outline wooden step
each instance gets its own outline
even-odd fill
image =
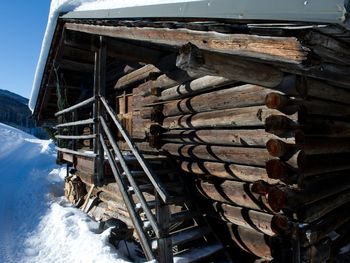
[[[200,238],[210,233],[212,231],[211,230],[208,226],[198,227],[199,226],[184,230],[181,230],[175,233],[171,234],[172,241],[172,245],[175,246],[181,245],[195,240]]]
[[[170,223],[175,223],[192,219],[197,218],[199,215],[200,214],[196,211],[187,210],[185,211],[178,212],[176,213],[171,215],[170,219]]]
[[[215,243],[206,245],[200,245],[197,247],[191,248],[185,251],[186,252],[181,252],[175,255],[175,260],[176,262],[176,257],[187,260],[185,261],[188,262],[199,262],[206,259],[207,258],[224,249],[224,246],[220,243],[219,242]]]
[[[210,233],[210,228],[206,226],[202,227],[193,227],[188,229],[182,230],[180,230],[174,233],[170,234],[172,242],[172,245],[175,246],[182,245],[187,243],[198,239]],[[155,250],[158,248],[158,244],[157,240],[153,240],[151,244],[152,249]]]

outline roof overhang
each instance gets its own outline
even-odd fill
[[[105,10],[79,11],[70,12],[62,17],[65,18],[77,18],[82,19],[86,18],[105,19],[128,18],[158,18],[162,17],[171,18],[216,18],[242,20],[257,20],[280,21],[292,21],[343,24],[346,20],[347,7],[349,6],[349,0],[270,0],[203,0],[201,1],[187,2],[141,6]]]

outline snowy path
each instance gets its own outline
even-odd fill
[[[18,130],[0,123],[0,250],[0,263],[34,262],[36,263],[65,262],[103,262],[126,262],[119,258],[116,250],[107,244],[108,230],[99,235],[92,233],[99,226],[91,220],[77,209],[71,207],[62,199],[63,189],[63,178],[65,174],[65,169],[56,167],[54,146],[48,141],[39,140]]]

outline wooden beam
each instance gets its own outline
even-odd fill
[[[199,47],[200,49],[225,53],[235,55],[272,61],[284,62],[298,64],[305,60],[307,53],[303,48],[300,42],[295,37],[274,37],[238,34],[223,34],[212,32],[195,31],[186,29],[174,29],[126,27],[105,26],[69,23],[65,23],[65,29],[94,34],[126,39],[132,39],[160,44],[164,44],[172,46],[181,46],[190,42]]]
[[[176,66],[186,71],[190,76],[201,75],[219,76],[244,82],[272,88],[278,86],[283,80],[284,75],[280,70],[272,66],[261,63],[248,61],[238,57],[229,56],[225,54],[214,53],[202,51],[191,43],[182,46],[176,61]]]

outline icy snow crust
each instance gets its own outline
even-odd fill
[[[94,234],[99,225],[77,209],[68,204],[63,197],[63,179],[66,173],[65,169],[56,167],[55,162],[55,151],[52,142],[37,139],[21,131],[0,123],[0,176],[1,180],[0,189],[0,263],[46,263],[50,262],[61,263],[100,262],[104,263],[115,262],[126,262],[118,257],[117,251],[107,241],[109,229],[101,234]]]
[[[29,104],[29,108],[33,111],[36,103],[43,74],[49,51],[54,32],[59,14],[62,13],[74,11],[80,11],[114,9],[119,8],[160,4],[174,3],[181,2],[186,2],[201,1],[199,0],[52,0],[51,3],[47,26],[43,40],[40,54],[35,73]]]

